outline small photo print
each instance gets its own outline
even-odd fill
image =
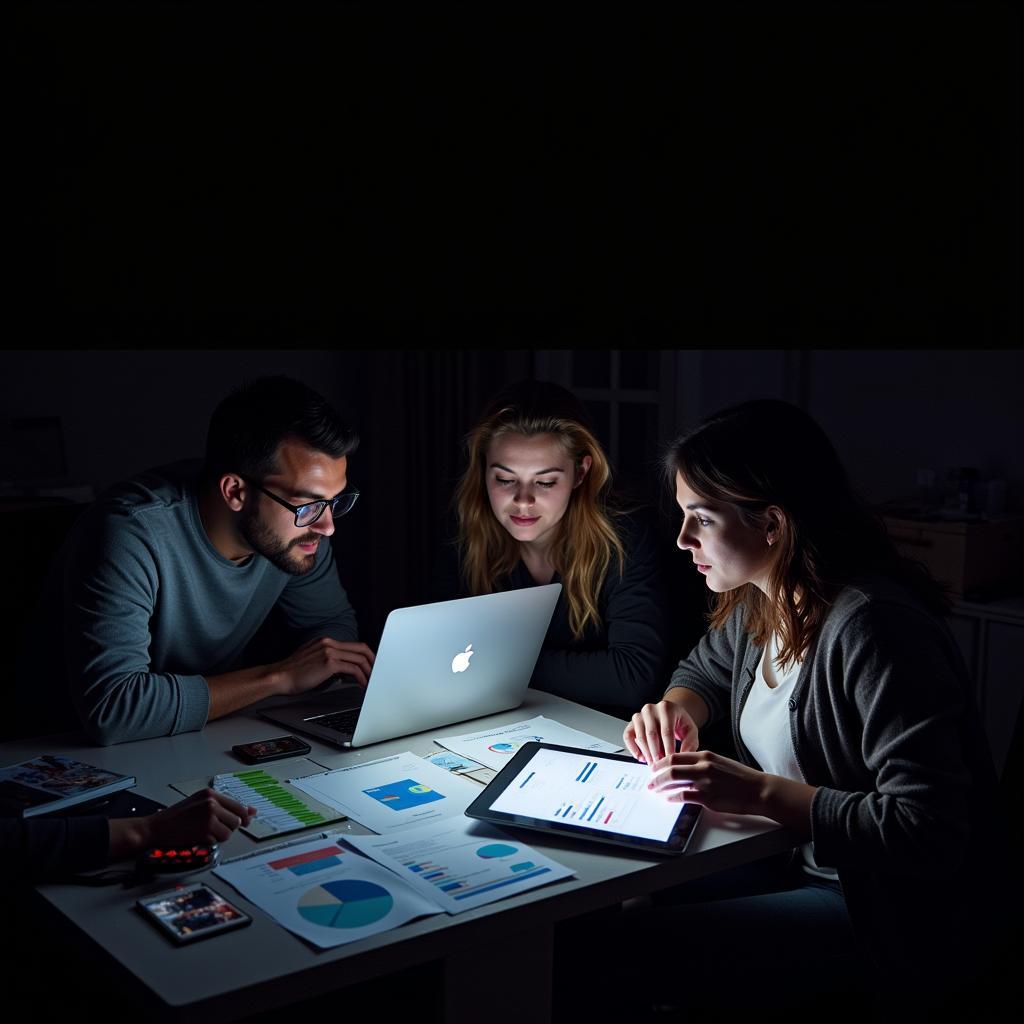
[[[178,894],[170,894],[164,898],[149,902],[143,905],[175,933],[183,937],[241,919],[244,915],[215,892],[204,887],[191,890],[185,890]]]
[[[106,785],[120,778],[118,774],[83,763],[71,758],[58,755],[42,755],[9,769],[8,774],[12,781],[60,795],[69,795]]]

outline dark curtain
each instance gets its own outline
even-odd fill
[[[463,439],[493,393],[514,380],[533,375],[532,352],[493,351],[406,351],[378,350],[343,357],[348,370],[342,391],[352,396],[351,411],[361,432],[361,445],[350,461],[350,478],[362,491],[357,508],[339,526],[333,543],[341,577],[356,610],[362,638],[376,647],[389,610],[430,600],[430,581],[442,546],[450,535],[449,505],[464,464]]]

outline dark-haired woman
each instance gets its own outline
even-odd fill
[[[993,766],[960,653],[942,619],[946,600],[921,567],[900,557],[879,522],[856,497],[831,443],[812,418],[788,403],[768,400],[745,403],[714,416],[672,445],[666,463],[682,518],[678,542],[717,597],[709,631],[674,673],[662,700],[635,713],[623,736],[628,750],[651,766],[650,786],[670,800],[698,802],[716,811],[763,815],[785,825],[802,844],[786,865],[764,864],[689,888],[687,907],[663,907],[649,912],[634,926],[648,937],[669,926],[687,955],[687,977],[719,986],[717,999],[767,1005],[787,990],[789,1000],[841,982],[843,970],[865,970],[860,980],[873,990],[923,1006],[972,976],[1003,931],[994,884],[1008,888]],[[738,761],[701,749],[701,732],[711,721],[730,718]]]
[[[627,717],[634,707],[657,694],[665,656],[662,585],[656,550],[646,530],[610,504],[611,469],[581,404],[570,391],[550,382],[522,381],[496,396],[467,438],[468,463],[456,491],[460,593],[475,594],[560,582],[563,588],[530,684],[539,689]]]

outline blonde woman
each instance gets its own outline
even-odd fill
[[[646,530],[608,502],[612,471],[581,403],[569,391],[553,383],[530,380],[513,385],[495,397],[467,438],[468,463],[453,498],[458,521],[459,593],[478,594],[559,582],[563,586],[531,683],[536,688],[626,717],[639,704],[654,699],[661,686],[665,652],[661,581],[655,549]]]

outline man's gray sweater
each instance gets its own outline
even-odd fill
[[[97,743],[110,744],[201,729],[208,718],[209,689],[205,678],[239,668],[238,659],[276,604],[294,635],[295,646],[320,635],[348,642],[357,639],[356,618],[338,579],[330,542],[321,542],[313,570],[302,576],[289,575],[258,554],[243,564],[234,564],[213,548],[200,519],[195,486],[199,464],[192,461],[154,469],[106,492],[77,522],[53,572],[47,614],[60,619],[60,630],[51,627],[51,650],[37,650],[32,683],[55,700],[66,701],[68,691],[82,725]]]

